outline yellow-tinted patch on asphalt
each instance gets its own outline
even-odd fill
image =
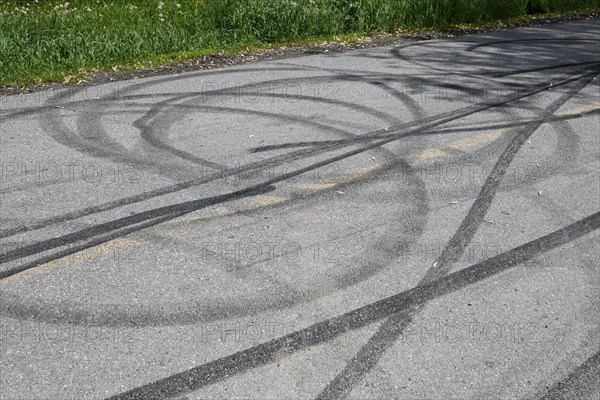
[[[240,208],[240,211],[249,211],[260,208],[270,206],[281,203],[287,200],[287,197],[268,195],[259,195],[253,197],[250,203]]]
[[[296,188],[302,191],[313,192],[329,189],[334,187],[338,185],[338,183],[327,181],[329,182],[320,182],[301,184],[296,186]]]
[[[85,262],[90,262],[104,256],[114,254],[116,258],[118,255],[117,251],[131,248],[140,244],[137,240],[119,238],[87,249],[84,249],[70,255],[45,263],[39,265],[35,267],[11,276],[0,280],[1,284],[9,283],[18,278],[24,278],[29,277],[58,268],[64,267],[73,264],[79,264]]]
[[[421,162],[443,157],[451,150],[457,150],[464,151],[479,147],[483,145],[488,144],[493,141],[504,135],[516,132],[516,128],[507,128],[505,129],[495,130],[473,137],[468,138],[453,142],[436,149],[430,149],[414,154],[409,155],[404,159],[411,164],[417,164]]]

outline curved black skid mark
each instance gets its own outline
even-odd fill
[[[54,224],[113,209],[175,192],[216,180],[226,178],[234,174],[242,172],[258,171],[262,168],[270,168],[275,163],[280,163],[294,161],[306,156],[313,156],[317,153],[313,150],[307,149],[301,151],[266,159],[245,165],[243,169],[231,169],[196,179],[189,180],[166,187],[150,191],[146,193],[91,207],[42,220],[25,226],[20,226],[3,230],[0,230],[0,238],[8,237],[16,234],[38,229]],[[300,122],[314,126],[319,129],[329,130],[341,135],[353,136],[346,132],[328,125],[293,117],[283,117],[279,115],[266,113],[267,116],[286,119],[293,122]],[[343,101],[322,99],[326,103],[344,105],[368,112],[380,118],[395,119],[386,114],[368,107],[352,104]],[[58,120],[49,119],[54,124],[60,124],[56,126],[58,133],[66,129]],[[206,92],[203,95],[215,95],[215,93],[221,93],[224,89]],[[119,155],[105,153],[109,158],[115,156],[118,160],[123,161]],[[62,96],[72,95],[72,93],[58,94],[53,101],[57,100]],[[78,138],[73,141],[80,144],[86,152],[91,150],[85,150],[85,146]],[[185,98],[197,96],[197,92],[185,94]],[[257,113],[247,110],[235,109],[236,112]],[[68,144],[71,139],[64,136],[61,140]],[[54,107],[44,107],[43,110],[52,111]],[[330,148],[324,147],[321,152],[326,152]],[[274,80],[268,82],[278,82],[284,80]],[[177,78],[166,78],[170,81]],[[220,110],[231,110],[224,107]],[[249,85],[258,85],[257,82]],[[303,80],[308,78],[298,78]]]

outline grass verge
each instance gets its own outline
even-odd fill
[[[600,0],[232,0],[169,0],[159,1],[137,0],[73,0],[69,2],[8,0],[0,2],[0,84],[22,84],[76,80],[91,71],[113,69],[128,69],[189,59],[205,54],[232,53],[293,43],[308,43],[335,38],[354,38],[367,33],[403,30],[443,29],[460,25],[485,26],[500,20],[523,19],[534,13],[558,13],[593,10],[600,8]]]

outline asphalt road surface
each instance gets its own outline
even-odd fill
[[[600,19],[375,48],[254,63],[228,68],[0,98],[0,334],[0,399],[560,399],[600,399],[600,284],[599,263],[600,193]]]

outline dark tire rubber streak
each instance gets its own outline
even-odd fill
[[[600,392],[600,351],[587,360],[573,372],[568,375],[566,379],[555,384],[550,389],[540,400],[579,399],[586,392],[590,389]],[[589,388],[590,382],[592,386]]]
[[[511,123],[500,123],[488,125],[462,126],[447,128],[443,128],[422,132],[423,135],[432,134],[437,134],[461,132],[478,132],[486,130],[491,130],[522,127],[532,122],[552,123],[568,121],[595,115],[600,113],[600,109],[593,109],[595,110],[585,111],[574,115],[556,116],[543,120],[537,118]],[[251,148],[248,150],[252,152],[260,152],[277,150],[287,148],[330,145],[334,143],[338,143],[341,141],[313,141],[309,142],[293,142],[276,145],[269,145]],[[381,139],[378,137],[361,137],[357,139],[352,139],[352,141],[362,141],[367,142]]]
[[[213,361],[112,397],[109,400],[142,399],[162,399],[190,392],[214,383],[225,380],[235,375],[269,363],[300,350],[326,342],[348,331],[360,328],[389,316],[409,310],[416,305],[468,287],[523,263],[538,255],[549,251],[575,240],[600,228],[600,211],[566,227],[501,254],[421,286],[416,287],[311,326],[265,343]]]

